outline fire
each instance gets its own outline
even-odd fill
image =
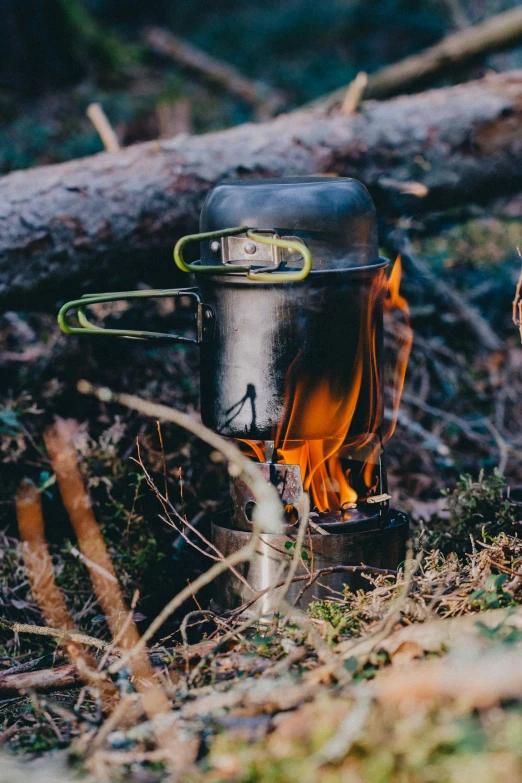
[[[387,441],[393,434],[395,430],[400,402],[404,385],[407,367],[411,350],[413,338],[413,332],[410,325],[410,315],[408,303],[400,293],[400,284],[402,276],[402,262],[399,254],[396,260],[389,279],[388,288],[388,296],[384,301],[384,311],[389,314],[396,312],[401,316],[403,323],[397,335],[397,353],[394,371],[392,393],[392,418],[387,430],[383,435],[383,442]]]
[[[283,414],[274,439],[278,463],[299,465],[305,491],[310,492],[311,504],[318,512],[338,511],[379,491],[376,468],[382,443],[393,435],[412,341],[408,304],[399,292],[402,270],[399,256],[388,279],[384,273],[376,275],[369,290],[354,354],[348,360],[340,352],[338,365],[345,368],[347,361],[351,362],[349,391],[345,383],[340,394],[334,368],[329,368],[319,378],[314,368],[309,368],[299,354],[288,370]],[[377,302],[382,296],[385,314],[399,312],[403,322],[398,340],[398,348],[393,377],[393,419],[385,432],[381,430],[384,411],[379,356],[380,327],[375,316]],[[247,445],[249,454],[260,461],[264,461],[263,443],[242,440]],[[359,466],[355,475],[347,463]],[[317,433],[328,433],[328,438],[313,437]],[[361,409],[366,414],[361,421]]]
[[[289,422],[284,436],[279,435],[276,441],[278,460],[284,464],[299,464],[304,490],[310,493],[313,507],[321,511],[330,510],[339,510],[343,504],[356,502],[357,494],[350,485],[347,477],[344,473],[337,453],[348,431],[356,406],[362,373],[360,362],[358,362],[351,392],[347,399],[341,402],[333,400],[326,380],[318,386],[315,394],[306,395],[302,385],[298,383],[298,390],[293,401]],[[330,426],[333,430],[333,437],[328,439],[298,440],[291,435],[310,429],[305,425],[311,425],[315,427]]]
[[[246,444],[246,448],[240,447],[244,454],[260,462],[265,462],[264,445],[262,441],[251,441],[242,439],[238,439],[238,443],[242,444]]]

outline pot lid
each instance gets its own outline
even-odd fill
[[[322,176],[309,176],[274,179],[248,179],[218,184],[207,196],[201,212],[200,229],[202,233],[223,230],[237,225],[264,231],[275,231],[279,237],[294,237],[304,241],[312,253],[314,269],[341,269],[349,267],[364,266],[379,262],[376,212],[374,204],[366,188],[356,179]],[[244,251],[247,239],[244,235],[240,241],[224,243],[201,242],[201,265],[209,265],[224,262],[241,264],[245,259]]]

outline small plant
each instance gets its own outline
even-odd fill
[[[330,624],[337,634],[342,632],[348,624],[350,620],[347,614],[346,605],[330,600],[319,600],[311,603],[309,609],[309,613],[312,618],[322,620]]]
[[[482,469],[476,481],[468,474],[461,475],[454,490],[446,490],[442,492],[447,498],[447,507],[450,515],[449,524],[450,528],[449,533],[461,537],[476,536],[480,534],[490,536],[503,532],[514,532],[514,528],[521,524],[522,516],[518,504],[510,500],[505,480],[496,469],[491,476],[485,476]]]
[[[505,591],[503,587],[509,580],[508,575],[503,573],[499,574],[490,574],[485,581],[484,588],[476,590],[469,596],[469,601],[473,606],[482,610],[493,608],[498,608],[502,606],[515,605],[511,594]]]
[[[285,549],[290,552],[294,552],[296,547],[296,542],[292,541],[287,541],[283,544]],[[301,559],[305,561],[309,559],[309,555],[306,549],[302,548],[300,555]]]

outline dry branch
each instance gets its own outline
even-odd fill
[[[125,604],[111,559],[93,513],[90,500],[82,479],[77,462],[77,454],[73,444],[72,435],[75,423],[58,418],[54,425],[46,430],[44,438],[63,501],[86,563],[96,596],[102,608],[114,638],[123,649],[136,648],[140,641],[139,633]],[[163,691],[153,683],[153,670],[146,655],[135,655],[132,666],[135,686],[142,696],[144,708],[149,718],[168,712],[171,707]]]
[[[74,630],[70,631],[63,629],[46,626],[33,625],[25,623],[11,622],[0,618],[0,625],[4,626],[15,633],[25,633],[51,637],[59,640],[70,641],[78,644],[95,647],[100,650],[106,650],[108,646],[106,642]]]
[[[138,280],[163,287],[174,283],[171,249],[178,236],[197,230],[201,205],[210,188],[221,180],[249,176],[277,176],[331,173],[360,178],[370,190],[381,213],[389,216],[448,208],[475,200],[483,201],[522,190],[522,71],[490,76],[479,81],[379,103],[366,102],[361,113],[349,116],[312,109],[298,111],[262,124],[248,124],[217,133],[135,145],[114,153],[105,153],[67,163],[11,173],[0,179],[0,303],[9,306],[53,306],[57,299],[79,291],[131,287]],[[425,197],[403,192],[392,183],[419,182]]]
[[[520,699],[522,695],[522,669],[520,665],[520,650],[507,648],[496,651],[490,651],[484,654],[471,654],[453,659],[428,660],[418,664],[382,673],[376,680],[375,684],[371,689],[379,702],[383,705],[395,705],[403,703],[430,702],[441,700],[453,701],[458,700],[470,707],[487,708],[509,699]]]
[[[79,683],[81,679],[77,667],[71,664],[71,665],[58,666],[54,668],[21,673],[0,675],[0,699],[5,699],[17,695],[21,692],[32,690],[42,691],[51,690],[56,690],[67,687]]]
[[[380,642],[378,647],[392,656],[402,644],[412,642],[416,643],[426,652],[438,653],[445,649],[449,649],[457,646],[463,648],[471,646],[478,647],[481,635],[486,645],[487,640],[483,635],[483,628],[495,629],[500,626],[507,631],[514,628],[519,630],[522,626],[522,614],[520,610],[506,609],[497,609],[484,612],[467,614],[462,616],[430,620],[424,623],[416,623],[404,627],[392,633]],[[367,639],[363,638],[357,642],[357,655],[363,657],[376,647],[373,637]],[[340,643],[335,651],[342,654],[349,653],[355,647],[352,639]]]
[[[512,304],[512,316],[513,322],[519,329],[521,339],[522,341],[522,304],[521,300],[522,280],[522,269],[516,286],[515,297]],[[520,258],[522,259],[521,249],[517,247],[517,252]]]
[[[46,430],[44,437],[45,442],[57,480],[62,500],[74,530],[98,600],[114,635],[118,634],[121,626],[124,622],[128,611],[121,596],[115,571],[101,532],[95,519],[90,500],[78,467],[77,454],[73,444],[73,435],[78,423],[70,420],[57,419],[54,425]]]
[[[167,30],[157,27],[147,27],[143,32],[143,37],[146,43],[154,52],[167,57],[183,68],[209,84],[217,87],[239,98],[256,110],[259,117],[266,119],[274,114],[276,110],[281,108],[284,102],[283,95],[273,90],[267,86],[258,84],[245,77],[234,67],[208,54],[192,44],[177,37]]]
[[[482,347],[490,351],[497,351],[502,349],[503,343],[493,330],[488,322],[473,305],[470,305],[462,294],[446,282],[441,275],[435,274],[426,262],[414,254],[408,236],[403,232],[399,230],[388,233],[387,244],[401,255],[406,269],[411,275],[421,280],[426,286],[455,316],[459,321],[466,324]]]
[[[16,512],[22,552],[32,593],[47,623],[61,629],[63,634],[76,630],[74,622],[70,616],[62,594],[55,582],[52,561],[45,538],[44,522],[41,501],[41,495],[36,487],[31,481],[25,480],[19,486],[16,498]]]
[[[78,675],[87,682],[94,680],[95,662],[78,641],[75,624],[70,616],[64,599],[55,581],[52,561],[45,538],[44,523],[40,493],[31,481],[23,481],[19,487],[16,498],[16,511],[23,556],[32,593],[45,619],[49,626],[58,626],[61,630],[55,635]],[[107,706],[114,700],[115,686],[102,675],[96,681],[101,693],[104,704]]]
[[[514,8],[494,16],[476,25],[467,27],[449,35],[431,47],[396,63],[385,67],[370,75],[362,95],[363,99],[383,99],[408,91],[437,77],[453,72],[492,53],[509,49],[522,42],[522,8]],[[315,105],[323,105],[329,108],[339,105],[344,101],[347,87],[336,90],[325,99],[319,99]]]

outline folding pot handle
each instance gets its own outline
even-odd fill
[[[193,288],[184,289],[166,289],[118,292],[103,294],[88,294],[79,299],[71,301],[62,306],[57,317],[59,325],[63,332],[71,334],[105,335],[123,337],[131,339],[157,339],[197,344],[211,340],[214,326],[214,320],[212,308],[202,302],[197,289]],[[94,304],[118,301],[140,299],[177,297],[186,296],[194,298],[197,303],[197,339],[172,334],[137,330],[114,329],[96,326],[89,321],[85,312],[85,308]],[[77,317],[80,327],[72,326],[67,323],[67,315],[73,309],[77,309]]]
[[[245,272],[248,279],[257,281],[274,283],[300,281],[306,278],[311,271],[313,262],[311,252],[304,242],[297,238],[282,238],[276,235],[270,235],[248,227],[236,227],[216,231],[184,236],[174,246],[174,260],[179,269],[187,273],[206,274],[225,274]],[[205,265],[196,263],[188,264],[183,257],[183,250],[188,243],[217,239],[232,236],[244,233],[251,241],[277,248],[289,250],[300,254],[303,258],[303,266],[300,270],[277,272],[271,271],[266,267],[256,272],[251,267],[231,264],[211,265]]]

